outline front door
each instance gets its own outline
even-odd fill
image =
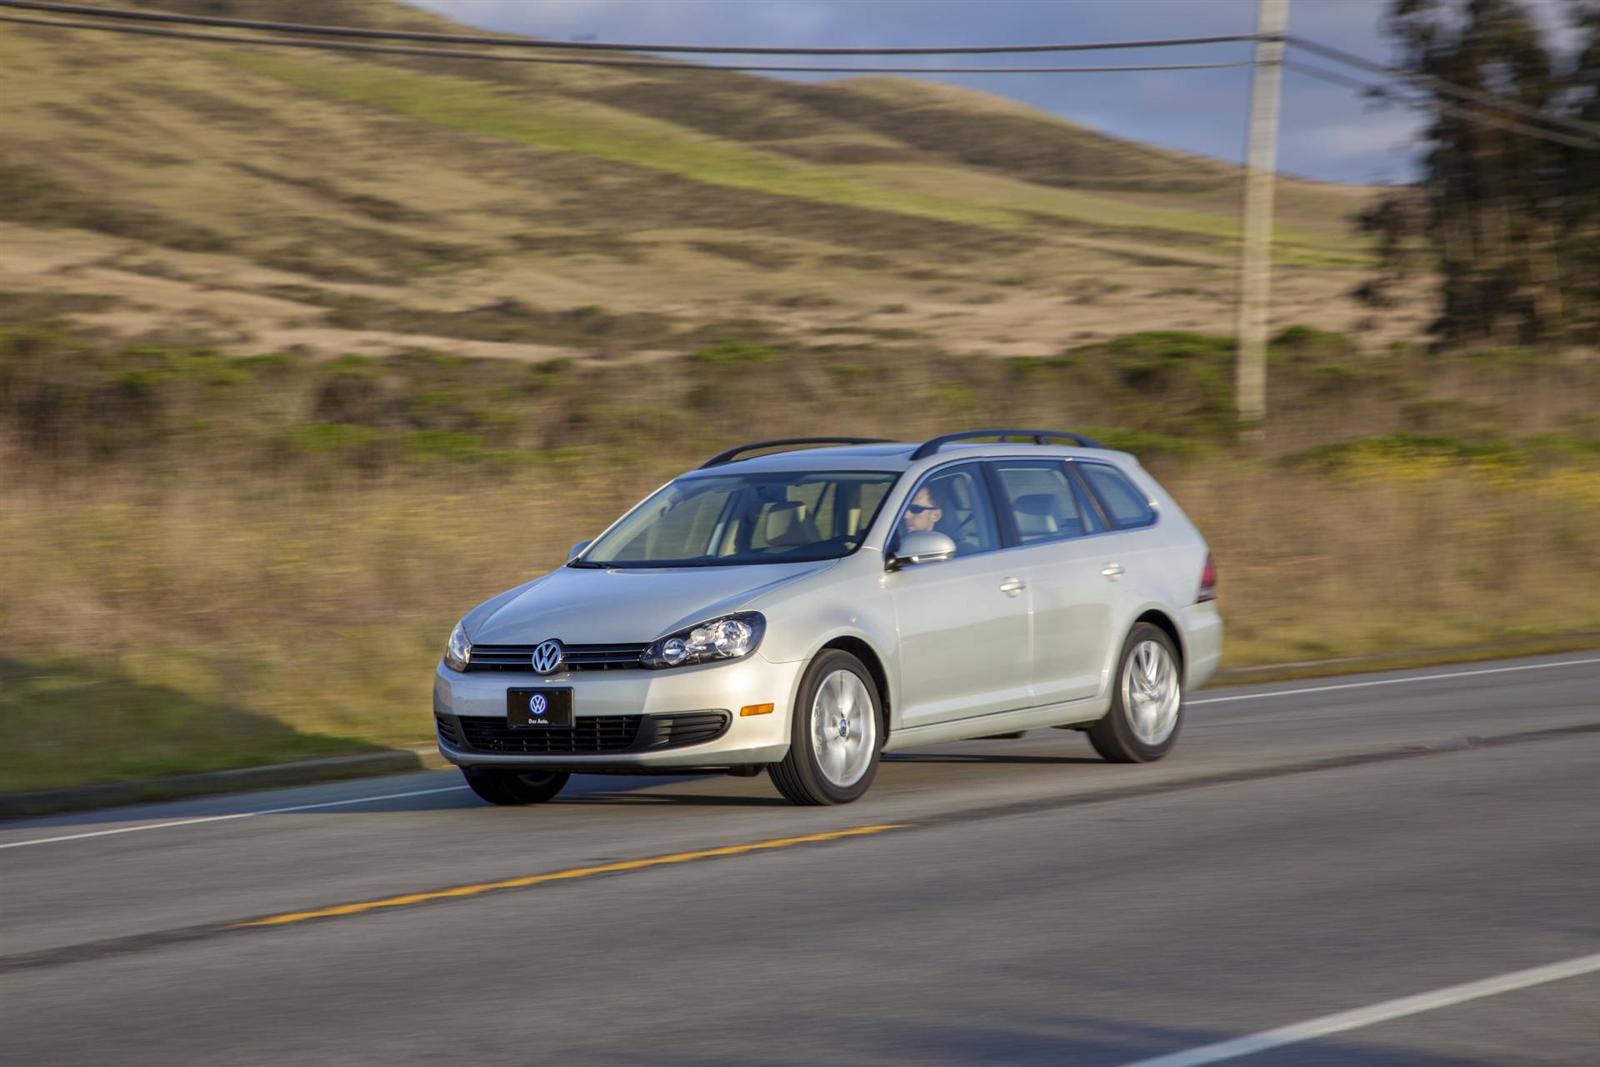
[[[949,560],[908,566],[887,576],[897,618],[901,674],[900,719],[903,726],[928,725],[1030,706],[1032,701],[1030,600],[1027,584],[1016,568],[1015,552],[1003,551],[996,518],[981,467],[971,462],[937,470],[921,482],[897,520],[897,531],[930,529],[947,534],[956,543],[957,554]]]

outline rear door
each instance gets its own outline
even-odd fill
[[[1089,494],[1109,533],[1091,539],[1095,544],[1102,573],[1106,576],[1117,599],[1116,619],[1129,620],[1141,602],[1173,603],[1171,586],[1173,558],[1157,525],[1161,517],[1153,500],[1129,473],[1116,464],[1076,457],[1069,464],[1081,489]]]
[[[892,553],[898,535],[914,522],[946,534],[957,544],[957,554],[949,560],[906,567],[885,577],[898,620],[901,674],[901,721],[904,726],[927,725],[1029,706],[1032,701],[1029,599],[1013,551],[1000,551],[1003,542],[985,474],[977,462],[938,468],[925,477],[903,507],[889,544]]]
[[[1033,600],[1033,655],[1030,667],[1035,705],[1094,697],[1101,689],[1100,674],[1112,641],[1119,639],[1113,632],[1116,585],[1102,574],[1107,547],[1104,524],[1060,459],[998,459],[988,462],[1003,519],[1016,546],[1008,551]]]

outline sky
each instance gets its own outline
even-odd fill
[[[1257,0],[407,0],[471,26],[555,39],[692,44],[833,47],[937,46],[1121,40],[1254,32]],[[1209,71],[1033,75],[935,75],[931,78],[1002,94],[1104,133],[1234,161],[1244,158],[1250,75],[1247,69]],[[1413,178],[1417,117],[1397,107],[1376,107],[1351,91],[1285,72],[1278,167],[1299,176],[1342,182],[1400,182]],[[1390,0],[1290,0],[1290,32],[1381,61],[1392,57],[1381,27]],[[1101,65],[1248,60],[1250,44],[1022,58],[1034,65]],[[897,65],[953,65],[952,57],[898,57]],[[1532,0],[1542,17],[1554,28],[1560,0]],[[873,62],[825,57],[819,63]],[[972,61],[998,66],[1000,59]]]

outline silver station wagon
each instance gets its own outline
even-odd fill
[[[919,444],[830,437],[760,442],[728,450],[655,491],[557,569],[479,604],[456,625],[434,679],[434,705],[440,750],[485,801],[522,805],[554,798],[573,773],[768,773],[782,795],[799,804],[849,803],[869,789],[883,751],[1051,726],[1083,730],[1104,759],[1137,763],[1164,757],[1178,738],[1185,693],[1209,679],[1220,657],[1222,626],[1214,601],[1215,572],[1205,541],[1175,503],[1132,457],[1068,432],[990,429],[945,435]]]

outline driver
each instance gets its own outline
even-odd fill
[[[928,487],[924,485],[915,495],[912,503],[908,505],[903,515],[903,529],[906,533],[933,530],[942,517],[942,509],[938,507]]]

